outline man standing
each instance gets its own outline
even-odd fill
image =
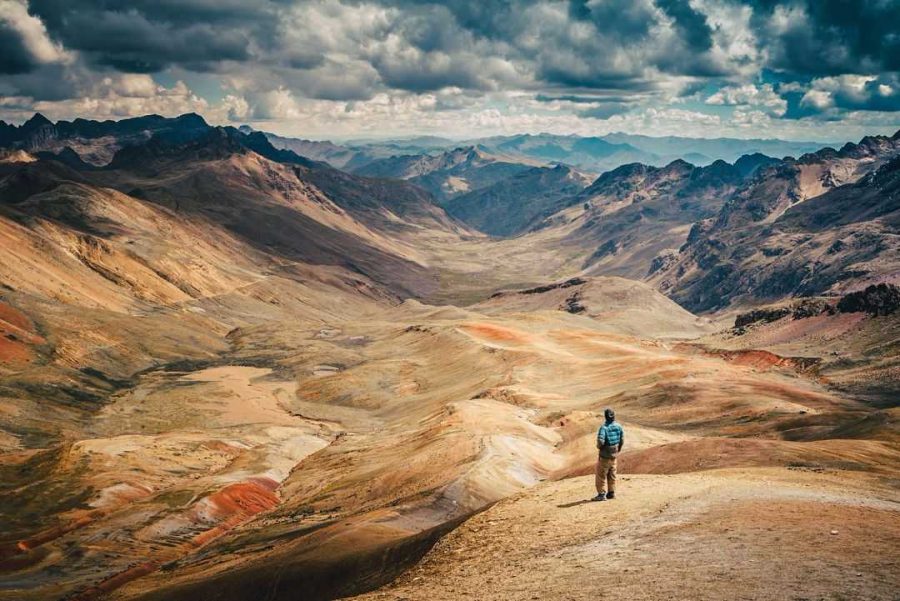
[[[604,410],[605,424],[600,427],[597,437],[597,445],[599,453],[595,476],[595,483],[598,494],[593,500],[602,501],[615,498],[616,476],[616,467],[617,455],[622,450],[624,442],[624,432],[622,428],[615,420],[615,413],[610,407]]]

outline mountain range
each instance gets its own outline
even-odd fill
[[[458,148],[474,147],[488,153],[517,157],[519,161],[566,164],[587,172],[598,174],[627,163],[639,162],[655,166],[663,166],[678,158],[702,167],[720,159],[732,163],[742,156],[758,153],[778,158],[801,155],[816,151],[829,144],[821,142],[801,142],[767,139],[743,139],[729,138],[707,139],[672,136],[658,137],[619,133],[587,137],[574,135],[532,134],[494,137],[457,141],[433,137],[423,137],[404,140],[370,141],[358,141],[341,144],[286,138],[272,134],[266,134],[276,147],[290,148],[309,158],[330,162],[335,167],[356,170],[375,160],[395,158],[411,161],[414,156],[434,155]],[[392,176],[401,176],[399,171]]]
[[[251,153],[286,166],[303,181],[360,212],[355,218],[384,226],[383,213],[431,219],[446,228],[473,228],[495,237],[514,236],[545,230],[572,258],[580,254],[583,273],[646,279],[693,311],[717,310],[743,299],[753,302],[775,300],[784,295],[837,293],[880,281],[895,268],[891,253],[893,232],[892,159],[900,153],[898,137],[866,137],[861,142],[780,159],[757,153],[741,155],[732,164],[720,159],[700,167],[678,158],[661,167],[634,162],[605,172],[592,181],[588,175],[557,162],[544,167],[538,159],[562,159],[560,136],[521,136],[490,139],[484,144],[425,154],[375,158],[361,166],[347,168],[357,157],[347,158],[331,143],[290,142],[298,150],[316,150],[311,158],[300,155],[282,138],[280,148],[271,142],[272,136],[246,129],[213,128],[195,114],[172,119],[150,116],[114,122],[64,121],[54,124],[37,114],[20,127],[0,124],[0,143],[74,169],[73,180],[88,177],[142,198],[180,207],[178,189],[160,190],[158,181],[145,185],[132,175],[126,185],[109,174],[140,170],[145,181],[167,171],[178,173],[183,162]],[[844,195],[874,203],[878,210],[860,213],[852,224],[841,222],[788,251],[775,241],[781,224],[790,223],[794,241],[803,237],[800,215],[815,211],[802,222],[823,219],[813,207],[828,207]],[[567,137],[566,152],[609,156],[631,150],[598,138]],[[324,251],[332,242],[315,243],[316,236],[307,232],[303,239],[336,262],[346,262],[346,250],[336,254]],[[25,174],[20,172],[5,183],[9,196],[30,193],[17,191]],[[798,258],[825,244],[828,255],[817,263]],[[344,171],[328,165],[322,154],[346,159]],[[728,148],[733,141],[711,140],[703,148]],[[879,260],[846,249],[872,247]],[[292,189],[274,176],[266,185]],[[671,148],[673,139],[659,139],[659,148]],[[430,138],[410,143],[439,144],[444,140]],[[382,270],[385,261],[372,261],[372,271]],[[237,219],[231,227],[248,227],[244,219]],[[641,145],[655,139],[637,137]],[[823,197],[807,206],[804,201]]]
[[[0,598],[30,599],[270,599],[409,598],[560,596],[613,560],[675,590],[687,572],[699,597],[755,596],[758,564],[767,566],[770,590],[889,599],[895,593],[896,479],[900,470],[897,395],[900,390],[900,132],[826,149],[776,141],[526,135],[457,142],[437,138],[344,144],[290,139],[243,128],[211,126],[198,115],[52,123],[38,114],[21,126],[0,126]],[[618,500],[591,505],[596,432],[606,406],[615,407],[628,434]],[[720,566],[731,587],[726,593],[705,566]]]

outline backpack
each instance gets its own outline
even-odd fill
[[[616,458],[622,438],[622,428],[615,422],[604,424],[601,428],[601,430],[606,429],[605,434],[605,440],[603,445],[600,450],[600,455],[605,458]],[[611,439],[614,439],[614,443]]]

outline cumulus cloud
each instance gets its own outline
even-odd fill
[[[43,22],[52,37],[67,48],[81,52],[87,60],[100,65],[108,65],[125,72],[157,72],[173,64],[199,70],[209,69],[223,61],[244,61],[251,58],[254,41],[264,39],[265,32],[273,27],[276,17],[271,2],[231,0],[111,0],[104,2],[89,0],[29,0],[29,12]]]
[[[780,2],[769,0],[757,0],[754,4],[754,22],[760,38],[765,45],[769,57],[767,63],[772,68],[799,74],[824,76],[865,71],[872,72],[900,70],[900,38],[897,34],[897,25],[900,21],[900,3],[889,0],[859,0],[852,2],[813,0]]]
[[[589,0],[292,0],[0,0],[0,117],[17,116],[11,106],[50,107],[67,116],[113,116],[132,111],[202,110],[209,120],[262,122],[283,132],[299,123],[316,130],[320,119],[332,119],[341,126],[370,129],[367,118],[380,127],[442,128],[447,118],[479,127],[571,128],[662,127],[661,118],[696,132],[716,127],[800,128],[803,120],[861,120],[857,112],[886,123],[898,106],[900,3],[871,0],[850,3],[812,0]]]
[[[40,19],[28,14],[28,7],[24,0],[0,0],[0,74],[17,74],[31,72],[45,64],[68,62],[71,58],[60,46],[50,40],[44,25]]]
[[[168,87],[162,86],[146,74],[116,74],[98,80],[89,89],[83,90],[80,96],[63,100],[45,100],[35,101],[27,97],[12,97],[0,98],[0,108],[5,108],[8,115],[13,115],[21,120],[38,111],[53,119],[62,119],[77,116],[86,116],[97,119],[117,119],[148,114],[178,115],[189,112],[210,113],[211,109],[216,109],[216,116],[222,118],[231,106],[211,107],[209,102],[195,93],[181,80]],[[14,100],[4,104],[3,100]]]
[[[765,84],[758,86],[751,84],[746,84],[741,86],[729,86],[723,87],[706,99],[706,103],[712,105],[726,105],[750,107],[759,107],[771,114],[777,116],[783,116],[787,109],[787,101],[776,92],[771,84]]]
[[[810,87],[801,100],[801,105],[808,105],[820,110],[832,108],[871,111],[900,111],[900,78],[897,74],[873,75],[864,75],[848,74],[835,77],[826,77],[813,80]]]

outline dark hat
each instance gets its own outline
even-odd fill
[[[606,408],[604,412],[605,419],[608,421],[613,421],[615,418],[615,411],[611,408]]]

